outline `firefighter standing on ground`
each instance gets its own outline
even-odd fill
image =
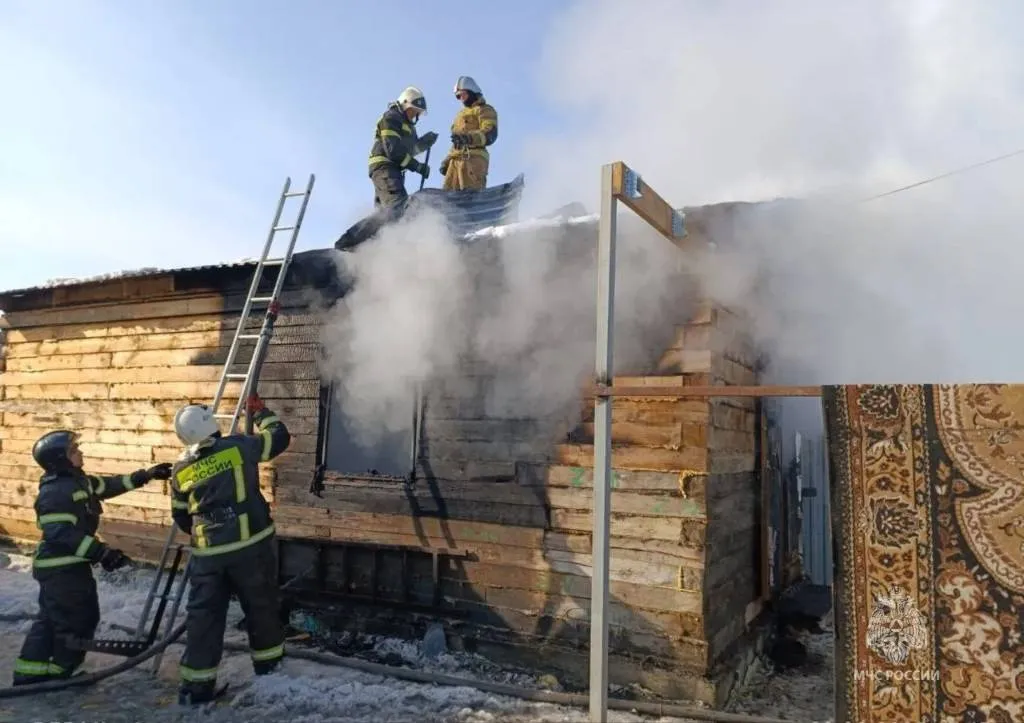
[[[44,435],[33,445],[32,456],[44,471],[40,481],[35,507],[41,538],[33,557],[33,577],[39,582],[38,616],[27,635],[14,667],[13,685],[23,685],[70,677],[84,660],[86,652],[68,648],[66,637],[92,640],[100,619],[97,591],[91,565],[98,563],[107,571],[115,570],[131,562],[127,556],[95,538],[103,508],[100,502],[142,486],[154,479],[169,479],[172,465],[166,462],[125,475],[97,476],[85,474],[77,433],[59,429]]]
[[[257,676],[275,671],[284,655],[284,631],[279,615],[280,606],[273,524],[269,506],[260,490],[258,464],[274,459],[288,448],[291,438],[287,427],[254,395],[247,400],[247,410],[258,434],[221,436],[213,411],[205,405],[189,405],[179,410],[174,421],[176,434],[189,447],[174,466],[171,477],[172,517],[180,528],[191,535],[192,553],[187,618],[187,645],[180,664],[180,703],[197,704],[213,700],[223,689],[216,691],[217,670],[222,655],[227,611],[232,592],[237,596],[246,619],[253,669]]]
[[[440,165],[440,170],[444,177],[443,190],[480,190],[485,188],[489,167],[489,153],[486,148],[496,141],[498,134],[498,120],[496,110],[485,101],[480,88],[472,77],[460,76],[455,85],[454,93],[464,106],[457,114],[451,126],[452,149]]]
[[[415,156],[429,149],[437,141],[438,133],[430,132],[418,138],[414,127],[420,116],[426,113],[427,107],[423,93],[415,87],[408,87],[387,108],[377,123],[369,159],[369,174],[375,188],[374,207],[382,210],[389,220],[397,219],[404,212],[408,197],[405,187],[404,174],[406,170],[419,174],[426,180],[429,176],[430,169],[427,164],[417,160]]]

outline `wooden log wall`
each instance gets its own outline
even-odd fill
[[[330,556],[325,582],[383,597],[424,597],[423,575],[405,557],[447,551],[436,573],[441,599],[457,631],[482,649],[511,650],[518,660],[551,668],[586,683],[592,524],[593,403],[585,399],[582,422],[566,436],[554,432],[539,446],[537,426],[550,421],[489,418],[481,404],[486,371],[451,390],[431,389],[424,422],[425,438],[415,484],[331,476],[321,498],[307,492],[315,468],[320,389],[316,361],[319,321],[306,293],[288,290],[259,390],[294,432],[292,448],[264,477],[279,526],[285,576],[305,573],[317,543],[398,546],[403,551],[387,572]],[[754,411],[751,401],[659,398],[615,399],[613,412],[611,673],[614,683],[640,683],[665,695],[721,703],[721,693],[710,673],[741,643],[757,593],[758,519]],[[120,472],[176,457],[181,450],[170,426],[174,412],[186,399],[211,399],[243,299],[247,273],[234,286],[165,276],[70,288],[54,294],[46,307],[11,311],[5,370],[0,381],[0,534],[25,539],[35,537],[31,505],[38,472],[28,455],[32,442],[46,430],[65,425],[81,429],[90,471]],[[752,384],[753,363],[740,338],[741,319],[706,304],[680,331],[653,376],[616,378],[617,385]],[[108,503],[104,532],[132,551],[145,548],[151,560],[166,536],[170,505],[165,490],[151,486]]]
[[[253,267],[228,268],[207,279],[171,274],[44,290],[8,303],[4,352],[5,369],[0,376],[0,535],[23,541],[37,539],[33,504],[40,472],[31,457],[32,444],[47,431],[61,427],[79,430],[88,473],[121,473],[177,458],[183,449],[173,430],[173,415],[184,402],[212,400],[242,307]],[[286,419],[294,436],[290,450],[260,473],[264,492],[272,500],[278,486],[309,484],[314,466],[319,395],[316,317],[306,312],[309,297],[303,292],[289,289],[282,298],[283,307],[258,388],[268,405]],[[157,558],[171,522],[167,483],[156,482],[105,503],[103,534],[130,553],[150,560]],[[227,386],[220,411],[232,412],[242,383],[231,381]],[[254,348],[251,342],[239,350],[238,361],[247,362]],[[250,315],[250,331],[258,331],[263,314]]]
[[[431,437],[416,483],[331,477],[321,499],[302,489],[278,492],[276,514],[282,535],[311,542],[284,555],[285,575],[299,574],[309,567],[316,541],[402,547],[402,556],[441,551],[452,553],[440,565],[439,582],[445,614],[451,614],[449,629],[481,646],[499,646],[519,662],[544,666],[585,684],[589,627],[592,527],[593,403],[581,400],[583,419],[562,444],[552,435],[542,451],[530,442],[530,421],[484,418],[481,391],[487,387],[484,375],[446,390],[433,390],[434,415],[423,422]],[[746,632],[748,606],[758,595],[744,588],[757,574],[755,418],[749,403],[703,399],[629,398],[613,402],[613,463],[611,593],[611,662],[614,683],[639,683],[667,695],[721,703],[721,695],[708,674]],[[704,306],[679,333],[686,363],[658,376],[618,377],[614,384],[634,386],[749,384],[752,361],[739,350],[726,356],[719,347],[732,346],[726,313]],[[325,582],[366,598],[428,602],[429,573],[417,573],[415,563],[382,563],[380,575],[367,576],[367,559],[355,567],[350,554],[328,558]],[[745,599],[720,611],[723,593]]]

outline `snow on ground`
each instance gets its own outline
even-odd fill
[[[820,723],[831,723],[834,716],[834,648],[832,611],[819,623],[826,633],[818,635],[806,634],[799,639],[807,647],[808,661],[800,670],[773,672],[768,665],[755,671],[744,690],[737,696],[730,707],[730,712],[777,716],[793,720]]]
[[[247,654],[226,651],[220,666],[219,682],[230,684],[228,696],[199,715],[176,706],[177,664],[183,646],[170,646],[154,679],[151,662],[86,688],[0,700],[0,723],[49,720],[102,720],[106,723],[134,722],[177,723],[201,716],[207,723],[264,722],[287,720],[291,723],[414,721],[425,723],[511,723],[515,721],[553,721],[561,723],[583,723],[589,720],[587,710],[524,701],[472,689],[419,684],[289,657],[281,673],[254,679]],[[761,675],[740,700],[735,711],[802,721],[827,721],[831,715],[831,635],[821,635],[809,641],[817,674]],[[476,655],[455,652],[427,659],[420,643],[383,638],[363,638],[358,657],[462,677],[534,688],[558,686],[556,680],[502,668]],[[36,607],[37,585],[30,575],[27,557],[0,552],[0,683],[0,688],[10,684],[11,668]],[[135,628],[152,579],[151,570],[97,574],[102,620],[97,637],[123,638]],[[688,723],[687,719],[646,717],[624,712],[609,712],[609,723]],[[227,640],[245,644],[245,635],[234,627],[242,617],[236,602],[229,612]],[[91,671],[107,668],[123,659],[90,653],[84,668]]]

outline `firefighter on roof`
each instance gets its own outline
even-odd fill
[[[115,570],[131,562],[127,556],[97,539],[96,534],[102,510],[101,500],[108,499],[142,486],[154,479],[169,479],[172,465],[166,462],[125,475],[97,476],[85,474],[77,433],[59,429],[44,435],[33,446],[32,457],[43,470],[35,507],[41,538],[33,557],[33,576],[40,585],[38,616],[28,633],[14,667],[13,684],[22,685],[70,677],[85,659],[85,651],[69,649],[65,641],[68,636],[83,640],[92,640],[100,619],[96,585],[90,565],[98,563],[106,570]]]
[[[174,421],[176,434],[188,448],[175,465],[171,477],[172,515],[177,525],[192,537],[192,554],[187,619],[187,643],[180,665],[181,682],[179,700],[183,705],[209,702],[225,690],[216,690],[217,671],[222,654],[228,604],[232,593],[238,597],[246,619],[253,668],[257,676],[275,671],[284,655],[284,631],[279,616],[279,595],[276,556],[273,544],[275,529],[268,504],[260,491],[258,465],[276,457],[288,448],[291,438],[286,425],[253,394],[245,405],[258,433],[254,435],[236,434],[222,437],[212,410],[204,405],[189,405],[179,409]]]
[[[498,135],[498,120],[496,110],[485,101],[480,88],[472,77],[460,76],[454,87],[455,96],[464,106],[457,114],[451,126],[451,136],[452,148],[439,167],[444,177],[443,190],[480,190],[485,188],[489,167],[489,153],[486,147],[494,144]]]
[[[419,174],[425,180],[429,177],[430,169],[428,165],[417,160],[415,156],[429,149],[438,138],[437,133],[429,132],[419,139],[414,128],[420,116],[426,113],[427,105],[423,93],[415,87],[408,87],[401,93],[396,101],[390,103],[376,125],[374,139],[369,158],[369,174],[375,189],[374,206],[383,211],[389,220],[397,218],[404,212],[408,197],[405,187],[404,174],[406,170]]]

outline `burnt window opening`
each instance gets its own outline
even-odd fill
[[[413,472],[418,451],[415,444],[419,426],[418,417],[421,409],[416,396],[410,392],[408,402],[408,424],[397,431],[384,431],[370,444],[363,443],[353,431],[351,420],[344,412],[341,401],[332,384],[322,388],[321,407],[326,417],[322,437],[321,457],[324,473],[329,476],[409,479]]]

